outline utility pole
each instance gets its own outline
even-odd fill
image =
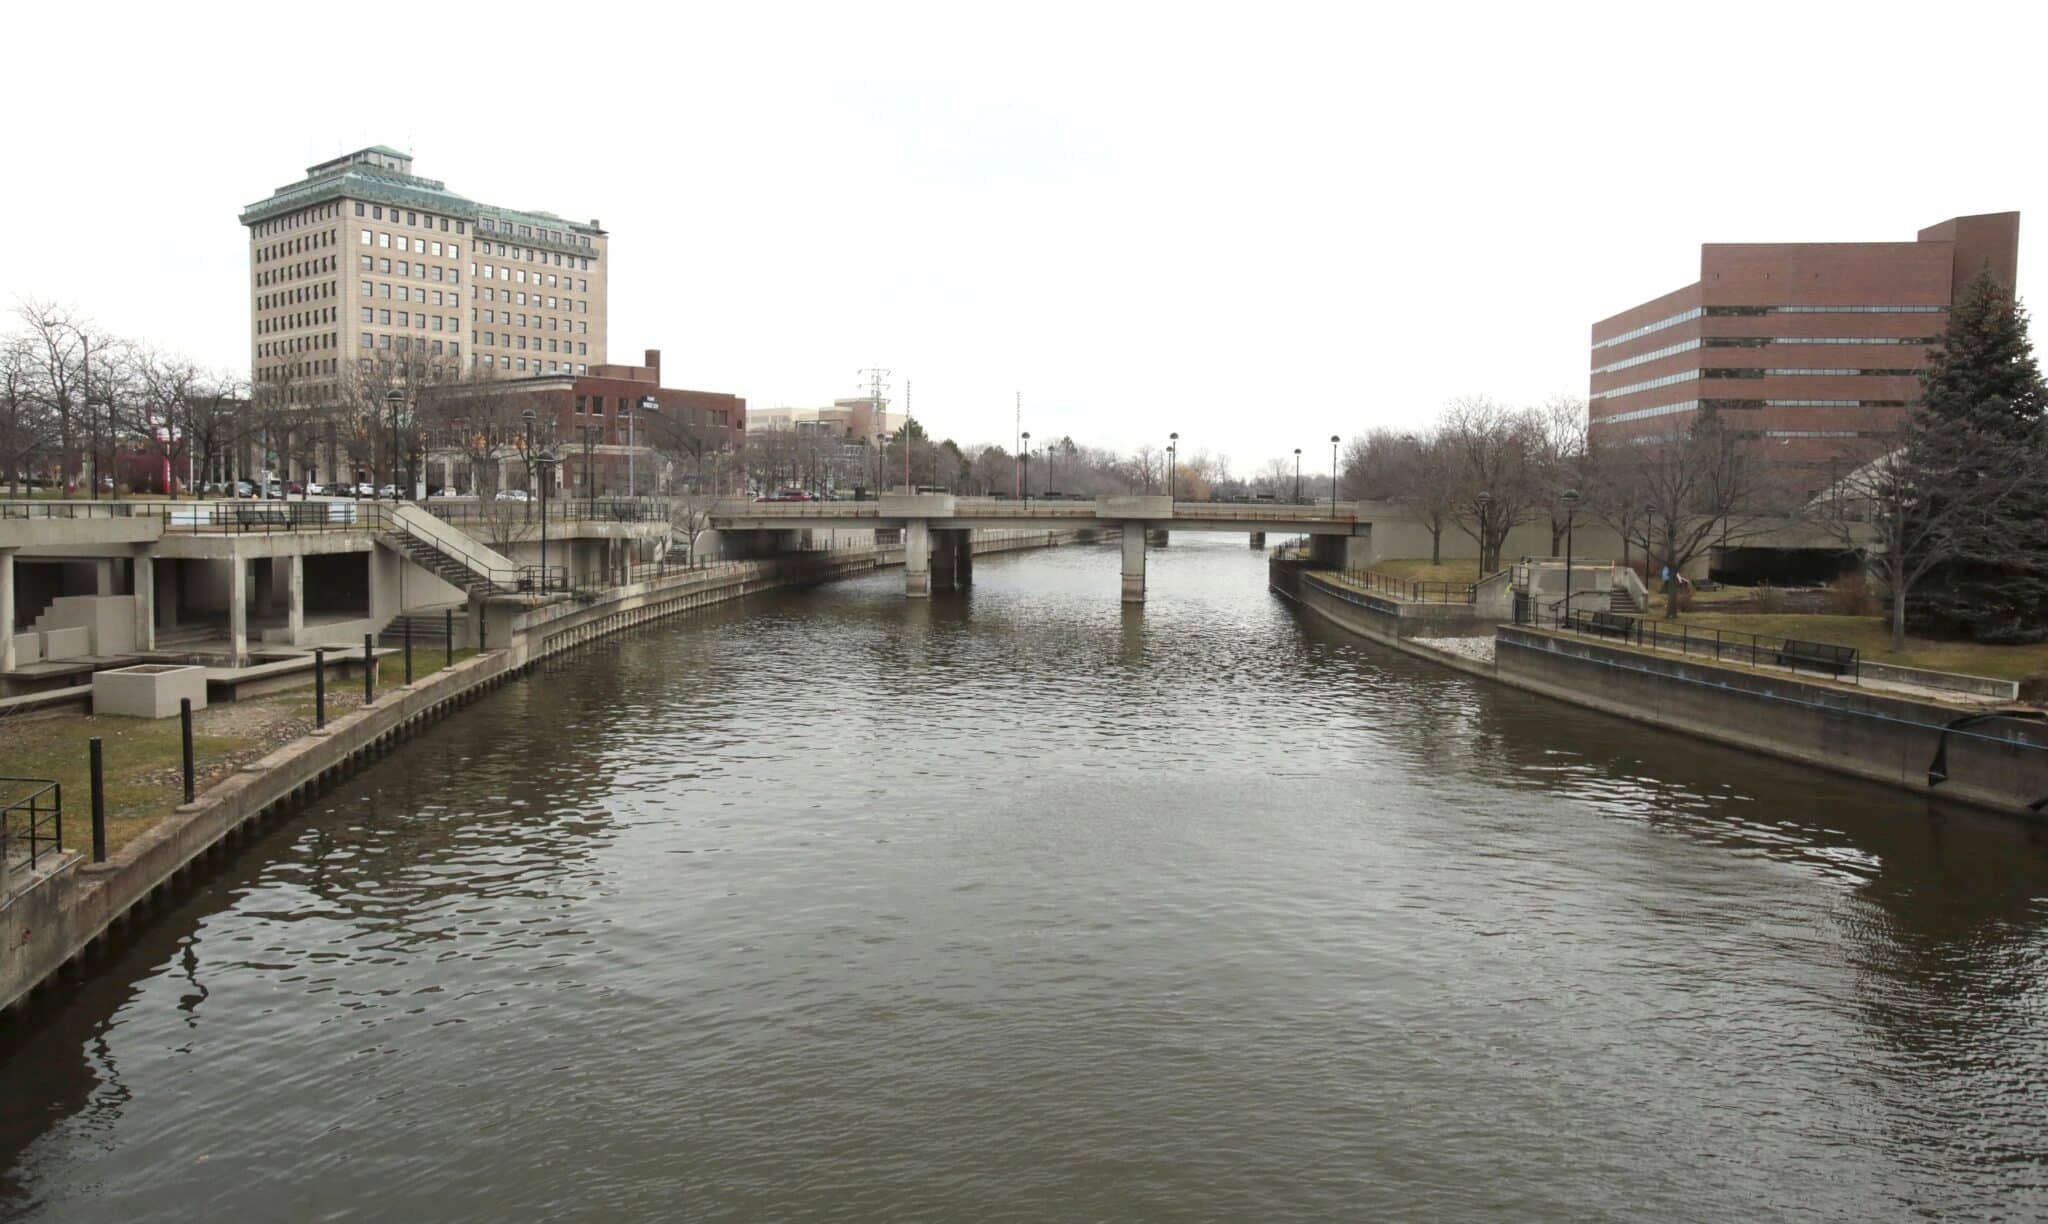
[[[1013,473],[1016,478],[1013,496],[1021,499],[1022,483],[1021,469],[1018,465],[1021,461],[1022,438],[1021,423],[1021,391],[1017,391],[1016,396],[1015,413],[1013,433],[1013,456],[1017,456],[1017,462],[1013,463]]]
[[[905,493],[912,493],[911,478],[911,456],[912,438],[910,430],[911,416],[911,382],[906,378],[905,391],[905,407],[903,431],[905,435]]]

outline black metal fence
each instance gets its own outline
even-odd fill
[[[1795,673],[1811,673],[1860,684],[1860,654],[1856,647],[1741,632],[1602,611],[1574,611],[1544,622],[1522,619],[1523,601],[1517,599],[1517,623],[1541,623],[1565,632],[1726,663],[1787,669]]]
[[[1347,570],[1342,573],[1342,580],[1367,591],[1411,602],[1469,604],[1475,602],[1475,585],[1444,581],[1409,580],[1371,570]]]
[[[35,869],[42,857],[58,853],[62,847],[62,784],[50,779],[0,777],[0,859],[11,855],[16,842],[25,846],[31,870]]]

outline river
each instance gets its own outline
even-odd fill
[[[1238,537],[1187,537],[1152,555],[1150,603],[1121,607],[1113,546],[981,558],[971,594],[905,602],[897,571],[685,616],[576,650],[456,714],[258,838],[0,1034],[0,1216],[53,1220],[565,1217],[814,1220],[1896,1218],[1923,1212],[2025,1218],[2048,1210],[2048,847],[2027,826],[1621,722],[1463,676],[1318,625],[1265,588],[1263,559]]]

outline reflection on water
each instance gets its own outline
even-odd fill
[[[2026,1216],[2048,1211],[2043,970],[2048,861],[2036,830],[1567,708],[1445,671],[1306,621],[1263,588],[1263,558],[1230,539],[1177,542],[1153,558],[1151,603],[1122,607],[1113,548],[982,559],[969,595],[906,603],[894,574],[754,600],[581,649],[460,713],[262,839],[0,1042],[0,1209],[29,1217],[606,1214],[812,1218],[1892,1216],[1915,1212]]]

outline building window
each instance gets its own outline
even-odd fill
[[[366,207],[363,202],[354,202],[354,211],[356,216],[360,217],[365,215]]]
[[[388,248],[391,246],[389,233],[380,231],[378,235],[379,243],[379,247]]]
[[[372,235],[370,230],[365,229],[360,231],[360,241],[362,245],[371,245],[372,241]]]
[[[364,297],[372,297],[374,293],[372,282],[363,280],[360,284],[360,295]]]

